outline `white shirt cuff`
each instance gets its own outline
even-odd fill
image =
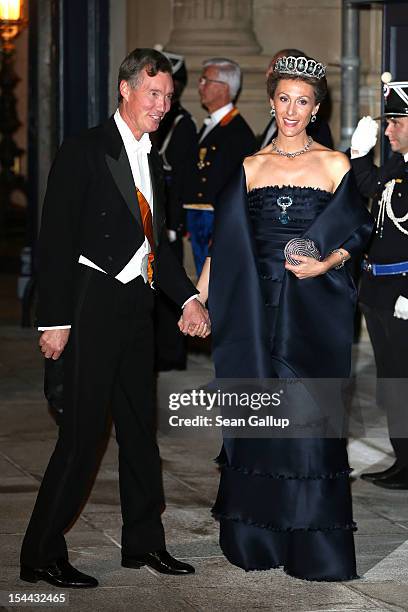
[[[38,331],[43,331],[57,329],[71,329],[71,325],[61,325],[59,326],[55,326],[41,327],[37,327]]]
[[[182,308],[183,310],[188,303],[194,299],[198,298],[200,294],[198,293],[196,294],[195,294],[190,297],[183,303]]]
[[[355,150],[351,149],[350,152],[350,157],[351,159],[355,159],[366,156],[368,152],[369,151],[363,152],[362,152]]]

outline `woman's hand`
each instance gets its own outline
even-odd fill
[[[207,310],[204,305],[207,301],[208,297],[209,278],[210,274],[211,258],[207,257],[205,261],[201,275],[197,284],[197,290],[200,295],[198,299],[192,300],[186,304],[183,313],[178,322],[178,326],[180,330],[184,335],[197,336],[201,338],[206,338],[211,332],[211,324]],[[198,318],[194,316],[191,318],[191,313],[187,312],[192,308],[196,308],[197,306],[201,307],[200,314]]]
[[[292,265],[285,261],[285,268],[293,273],[296,277],[300,279],[312,278],[326,273],[331,266],[325,261],[319,261],[311,257],[296,255],[296,260],[300,262],[299,265]]]
[[[182,315],[177,323],[180,330],[184,335],[197,336],[203,338],[207,337],[211,332],[211,324],[207,310],[197,298],[190,301],[184,306]]]
[[[183,319],[183,316],[181,316],[178,322],[178,326],[181,332],[185,335],[196,336],[201,338],[205,338],[211,334],[211,322],[208,320],[207,324],[203,322],[197,325],[189,324]]]

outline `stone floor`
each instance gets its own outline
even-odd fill
[[[259,609],[272,611],[313,612],[408,610],[408,492],[391,492],[374,487],[357,478],[353,482],[354,511],[358,526],[356,537],[358,568],[362,579],[346,583],[327,583],[305,582],[287,576],[280,570],[246,573],[228,563],[222,555],[217,542],[217,524],[212,520],[209,510],[216,494],[218,476],[212,459],[217,455],[219,439],[211,435],[176,436],[164,430],[160,437],[167,505],[164,519],[169,551],[194,564],[197,571],[196,575],[178,578],[162,576],[146,568],[138,570],[123,569],[120,565],[120,514],[117,475],[117,453],[115,440],[111,438],[90,498],[81,516],[67,537],[72,562],[80,569],[98,576],[101,588],[90,591],[65,591],[69,598],[68,607],[73,610],[121,611],[131,609],[137,611],[250,611]],[[42,393],[42,359],[36,347],[37,333],[11,324],[8,313],[0,332],[0,547],[1,552],[0,609],[8,609],[7,598],[9,593],[61,593],[45,583],[30,585],[19,580],[19,548],[42,475],[55,441],[57,429],[47,410]],[[384,417],[378,413],[374,424],[375,436],[350,441],[350,457],[356,476],[368,466],[382,467],[389,464],[390,447],[386,439]],[[213,366],[206,355],[194,354],[190,358],[188,371],[161,374],[158,386],[159,404],[162,412],[168,403],[168,390],[176,383],[182,389],[198,387],[211,379]],[[367,340],[363,340],[355,354],[355,368],[361,374],[373,375],[372,353]],[[363,404],[372,406],[372,388],[368,385],[359,391]],[[9,609],[35,609],[33,603]],[[63,605],[51,604],[54,610]]]

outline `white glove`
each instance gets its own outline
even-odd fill
[[[408,320],[408,298],[405,297],[401,295],[397,298],[395,305],[394,313],[394,317],[406,320]]]
[[[175,230],[169,229],[168,228],[167,233],[169,242],[171,243],[177,240],[177,234]]]
[[[360,119],[351,139],[351,157],[352,159],[364,156],[374,147],[377,141],[378,123],[370,116],[365,116]]]

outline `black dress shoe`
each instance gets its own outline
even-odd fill
[[[400,468],[398,471],[385,478],[383,478],[372,481],[372,484],[384,488],[395,490],[408,490],[408,468]]]
[[[174,575],[186,575],[195,573],[194,567],[186,563],[179,561],[173,557],[165,550],[162,550],[135,556],[122,556],[122,567],[137,569],[146,565],[160,573]]]
[[[45,568],[32,568],[25,565],[21,565],[20,574],[20,578],[26,582],[35,583],[42,580],[54,586],[65,588],[92,588],[98,586],[98,581],[94,578],[81,572],[76,569],[66,560],[58,560],[51,564]]]
[[[383,471],[375,472],[364,473],[360,475],[361,479],[365,480],[370,482],[376,480],[381,480],[390,476],[400,471],[400,468],[395,461],[393,465]]]

